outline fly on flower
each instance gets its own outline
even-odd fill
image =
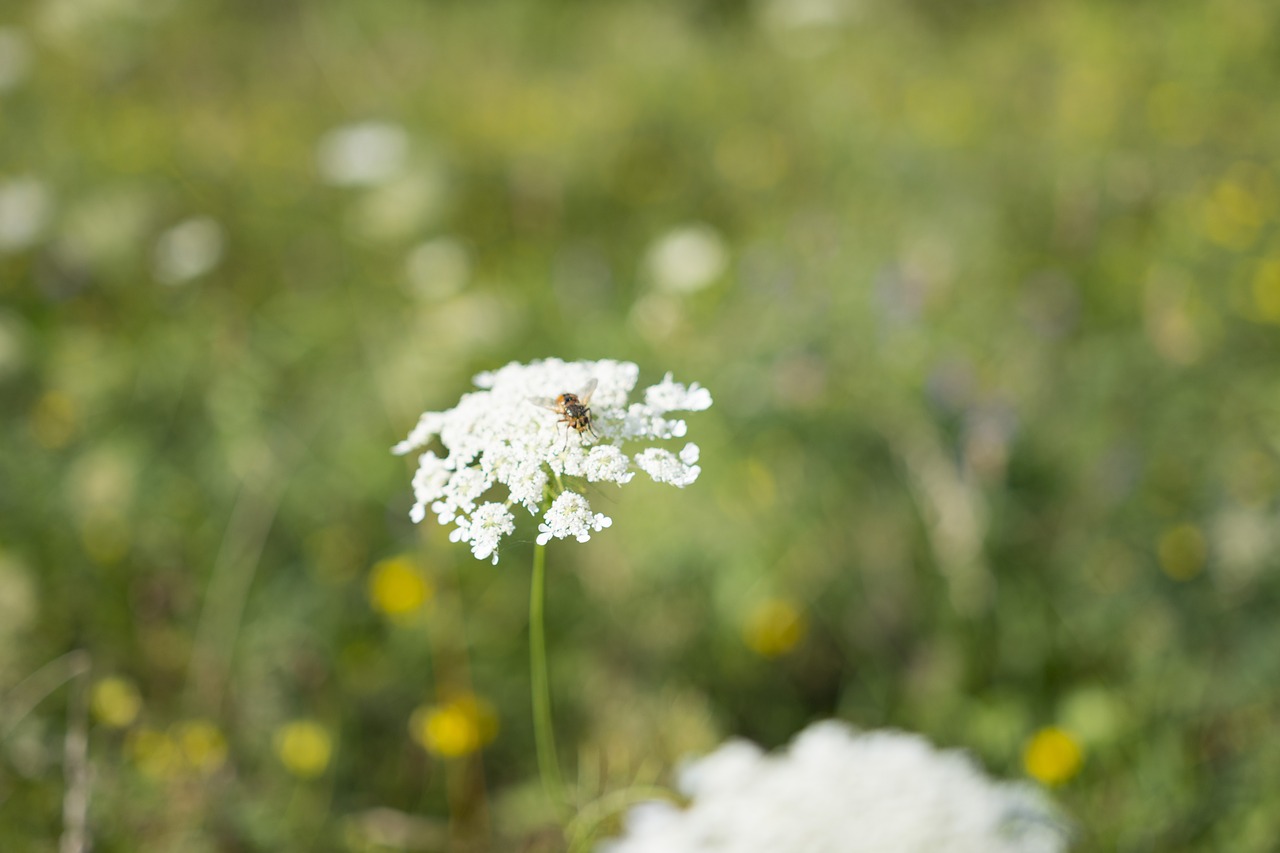
[[[566,435],[566,449],[568,437],[568,429],[576,430],[581,438],[583,432],[590,431],[593,438],[599,438],[593,429],[591,411],[589,407],[590,399],[598,384],[598,380],[593,376],[577,394],[566,392],[559,395],[555,398],[530,397],[528,401],[559,414],[562,418],[557,422],[567,424]]]

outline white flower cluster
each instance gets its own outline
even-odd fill
[[[640,374],[636,364],[609,360],[569,362],[549,359],[528,364],[512,363],[474,378],[478,391],[465,394],[454,408],[441,412],[426,412],[408,437],[392,450],[403,455],[439,440],[445,451],[443,458],[432,451],[421,453],[413,482],[415,502],[410,515],[415,522],[423,521],[429,509],[442,525],[456,524],[450,540],[469,543],[476,557],[497,563],[500,540],[514,531],[513,505],[519,504],[534,516],[546,509],[539,527],[538,544],[571,536],[583,542],[613,522],[608,516],[593,512],[586,497],[568,489],[563,477],[625,485],[640,469],[657,482],[683,487],[697,480],[699,448],[690,442],[677,452],[650,445],[631,457],[622,449],[631,443],[684,438],[688,429],[684,419],[667,417],[673,412],[706,410],[713,403],[709,392],[696,383],[686,386],[668,376],[643,392],[643,402],[627,402]],[[582,394],[595,383],[589,398],[592,430],[579,433],[547,407],[563,394]],[[485,497],[497,484],[507,487],[506,499],[485,501]],[[549,493],[557,495],[547,508]]]
[[[1038,792],[1027,786],[992,782],[960,751],[937,751],[920,736],[891,731],[860,733],[839,722],[825,720],[800,733],[786,752],[771,757],[749,742],[733,741],[685,768],[679,779],[680,791],[692,801],[684,810],[665,802],[644,803],[627,813],[624,837],[602,844],[598,853],[698,853],[702,851],[733,851],[737,853],[774,853],[787,850],[814,853],[1057,853],[1067,848],[1067,829]]]

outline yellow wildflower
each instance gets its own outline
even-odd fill
[[[495,739],[498,731],[498,721],[495,711],[488,703],[472,694],[464,692],[438,705],[423,706],[415,710],[409,722],[410,735],[431,754],[446,758],[454,758],[471,754]]]
[[[404,555],[381,560],[373,568],[369,577],[368,593],[374,608],[392,618],[403,618],[416,613],[433,597],[434,591],[412,560]]]
[[[1203,570],[1207,555],[1207,547],[1205,537],[1198,527],[1193,524],[1185,523],[1166,530],[1158,540],[1157,551],[1161,568],[1171,578],[1178,581],[1186,581],[1192,579]]]
[[[1024,766],[1029,775],[1046,785],[1060,785],[1077,775],[1083,765],[1083,751],[1075,737],[1065,730],[1057,727],[1047,727],[1038,731],[1026,745],[1023,755]]]
[[[107,726],[113,728],[125,728],[134,722],[140,712],[142,701],[138,691],[132,682],[120,677],[113,676],[101,679],[92,686],[90,697],[90,704],[94,717]]]
[[[155,779],[163,779],[171,777],[178,772],[181,758],[178,746],[170,734],[150,728],[144,727],[131,732],[126,743],[126,750],[140,772]]]
[[[201,719],[193,719],[177,724],[174,728],[174,737],[187,763],[199,772],[206,774],[213,773],[225,763],[227,752],[227,746],[225,738],[219,729],[210,721]]]
[[[275,751],[282,764],[294,775],[303,778],[313,778],[322,774],[329,765],[333,749],[332,738],[324,726],[314,720],[294,720],[280,727],[275,734]]]
[[[792,650],[807,633],[807,621],[803,613],[791,601],[771,597],[759,603],[750,613],[743,628],[744,641],[751,650],[766,658],[776,658]]]

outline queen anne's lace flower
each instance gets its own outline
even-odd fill
[[[659,448],[649,448],[641,452],[635,459],[636,464],[656,481],[682,487],[695,481],[700,472],[700,467],[695,464],[699,457],[699,448],[693,444],[687,444],[678,456],[665,449]]]
[[[480,560],[491,556],[495,565],[498,560],[497,550],[501,537],[514,531],[514,518],[504,505],[493,503],[486,503],[475,510],[470,517],[463,516],[457,519],[457,526],[450,534],[451,541],[465,541],[470,543],[474,555]]]
[[[612,524],[612,520],[600,513],[593,513],[586,498],[576,493],[566,491],[557,497],[545,514],[543,523],[539,525],[538,545],[543,545],[553,538],[566,538],[573,535],[579,542],[589,541],[591,531],[599,531]]]
[[[684,810],[662,802],[646,803],[628,813],[624,837],[601,846],[600,853],[699,853],[706,850],[763,853],[792,850],[816,853],[877,853],[884,851],[929,851],[933,853],[1058,853],[1066,849],[1067,832],[1048,804],[1030,787],[990,781],[962,752],[938,752],[922,737],[896,732],[858,733],[842,723],[826,720],[800,733],[786,752],[772,757],[746,741],[733,741],[684,769],[678,787],[692,801]]]
[[[630,443],[683,438],[688,431],[684,419],[668,417],[673,412],[706,410],[713,402],[708,391],[695,383],[684,386],[669,375],[643,392],[643,402],[627,402],[640,374],[636,364],[607,360],[566,363],[555,358],[526,364],[512,363],[474,378],[479,391],[465,394],[452,410],[424,413],[410,435],[393,449],[396,454],[410,453],[438,439],[447,454],[442,457],[430,450],[421,453],[413,482],[415,503],[409,515],[420,523],[430,510],[442,525],[455,524],[450,539],[469,544],[477,558],[498,561],[499,540],[515,531],[511,507],[518,504],[535,516],[546,509],[538,534],[538,543],[571,536],[582,542],[613,522],[607,516],[592,511],[587,498],[571,489],[566,476],[594,483],[628,483],[640,469],[657,482],[683,487],[697,480],[699,447],[689,442],[677,453],[651,445],[632,457],[624,450]],[[575,431],[534,400],[551,400],[565,393],[579,393],[593,380],[597,383],[589,402],[595,439]],[[508,490],[504,502],[481,502],[499,484]]]

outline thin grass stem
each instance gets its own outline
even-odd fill
[[[544,789],[553,806],[558,810],[564,810],[567,803],[558,764],[553,725],[545,639],[545,580],[546,546],[538,543],[534,549],[530,599],[530,644],[532,701],[536,748],[539,771]]]

